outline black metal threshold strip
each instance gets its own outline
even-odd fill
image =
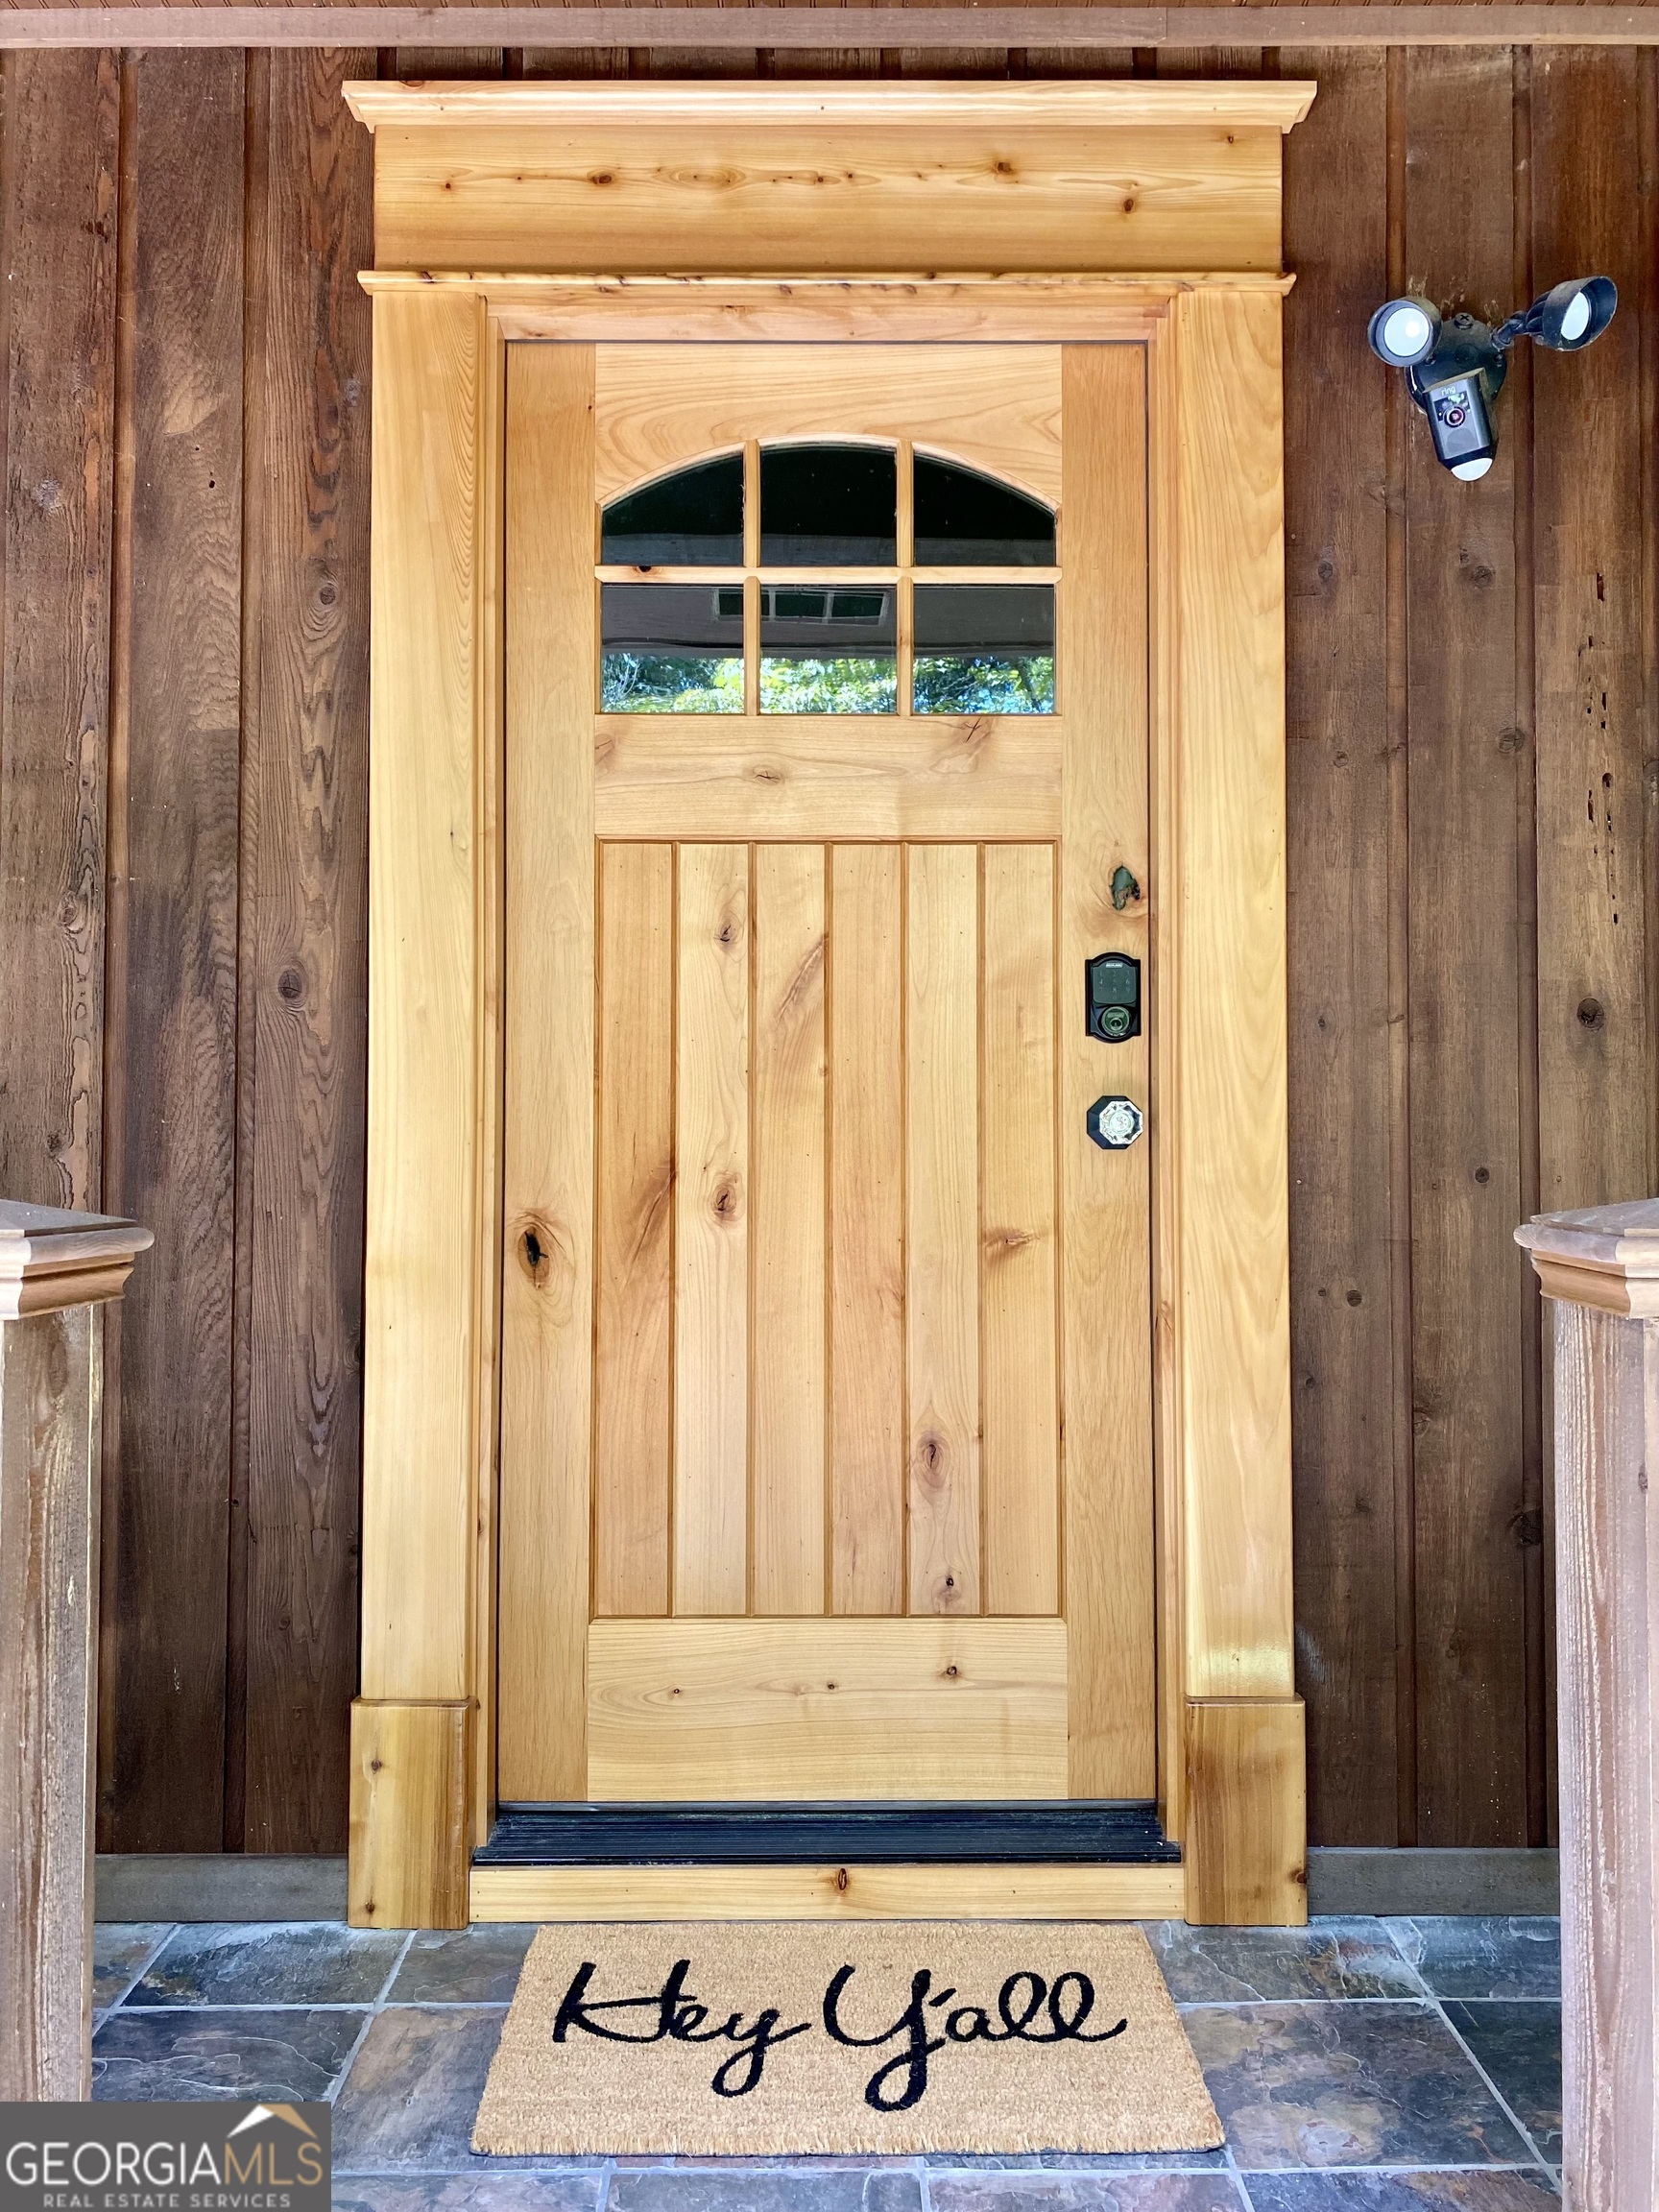
[[[1151,1802],[1044,1801],[1008,1803],[757,1804],[503,1804],[489,1841],[472,1855],[476,1866],[951,1863],[1178,1864],[1181,1847],[1166,1839]]]

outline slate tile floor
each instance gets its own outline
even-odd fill
[[[913,2160],[483,2159],[467,2148],[471,2119],[532,1930],[487,1927],[452,1935],[350,1930],[338,1925],[98,1926],[95,1961],[95,2097],[325,2099],[333,2101],[337,2212],[1544,2212],[1560,2200],[1559,1959],[1553,1919],[1318,1920],[1305,1931],[1147,1929],[1227,2129],[1224,2152],[1140,2158],[930,2156]]]

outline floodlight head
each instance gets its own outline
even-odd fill
[[[1438,461],[1458,479],[1474,482],[1489,471],[1496,450],[1495,404],[1505,378],[1508,349],[1524,335],[1554,350],[1576,351],[1593,342],[1609,324],[1617,306],[1617,289],[1609,277],[1595,276],[1561,282],[1495,329],[1465,311],[1444,318],[1428,300],[1412,294],[1386,301],[1370,319],[1367,339],[1380,360],[1404,372],[1411,397],[1426,416]]]
[[[1441,316],[1431,303],[1421,297],[1407,295],[1384,302],[1371,318],[1367,336],[1373,350],[1385,365],[1406,370],[1423,361],[1433,351],[1440,331]]]
[[[1547,292],[1529,313],[1538,315],[1537,342],[1554,350],[1575,351],[1591,344],[1609,325],[1617,306],[1617,288],[1610,278],[1597,276],[1582,279],[1569,279]]]

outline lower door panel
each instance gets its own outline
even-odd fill
[[[589,1627],[588,1645],[588,1798],[598,1802],[1061,1799],[1068,1794],[1067,1632],[1060,1618],[820,1618],[601,1620]]]

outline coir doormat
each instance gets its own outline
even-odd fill
[[[473,2149],[493,2154],[611,2153],[757,2154],[1170,2151],[1219,2146],[1223,2131],[1146,1939],[1134,1926],[1078,1923],[857,1923],[582,1925],[543,1928],[531,1948],[476,2118]]]

